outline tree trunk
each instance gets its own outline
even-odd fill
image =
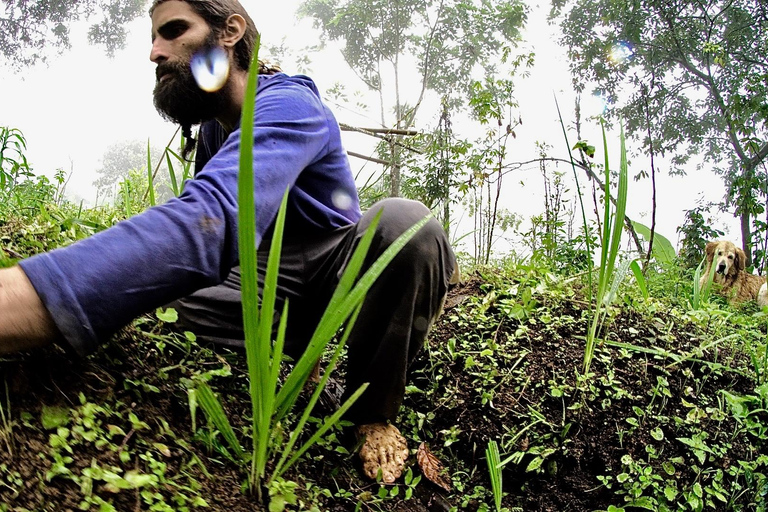
[[[746,256],[745,267],[750,267],[752,264],[752,236],[750,224],[750,213],[742,211],[740,218],[742,241],[742,248]]]
[[[400,197],[400,192],[401,177],[400,170],[400,149],[397,143],[398,136],[392,136],[393,138],[390,144],[392,161],[391,160],[390,179],[390,197]]]

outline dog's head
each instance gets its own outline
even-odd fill
[[[737,247],[730,241],[720,241],[718,242],[709,242],[706,246],[705,250],[707,260],[710,265],[714,265],[716,273],[724,276],[737,273],[745,269],[746,256],[743,250]]]

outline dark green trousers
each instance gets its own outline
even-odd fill
[[[456,259],[441,225],[433,217],[397,255],[370,289],[349,338],[345,388],[350,394],[366,381],[370,385],[345,416],[357,424],[394,420],[403,400],[408,368],[422,346],[432,323],[439,313],[452,276],[457,268]],[[292,236],[286,226],[278,285],[278,299],[289,299],[288,327],[285,353],[295,358],[304,350],[354,249],[376,213],[384,210],[363,268],[367,269],[394,240],[415,223],[430,213],[420,202],[392,197],[377,203],[355,224],[324,233]],[[239,267],[234,267],[223,284],[201,290],[172,304],[179,313],[181,323],[197,335],[199,340],[237,347],[243,347],[242,311]],[[266,268],[269,240],[264,240],[258,255],[260,281]]]

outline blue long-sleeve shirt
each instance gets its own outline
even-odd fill
[[[182,195],[70,246],[34,256],[19,263],[30,280],[66,341],[81,355],[93,351],[99,342],[138,315],[202,288],[220,283],[239,261],[237,227],[237,183],[240,129],[230,134],[195,177],[186,184]],[[286,231],[296,235],[306,231],[334,229],[357,221],[361,215],[354,180],[341,141],[339,127],[331,112],[321,101],[316,85],[307,77],[279,74],[259,77],[254,128],[255,197],[258,245],[274,220],[284,192],[290,186]]]

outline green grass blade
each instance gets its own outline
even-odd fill
[[[222,435],[224,439],[235,454],[238,460],[244,460],[246,455],[235,434],[219,400],[206,382],[199,382],[196,389],[197,401],[213,424]]]
[[[253,419],[256,468],[262,478],[266,467],[268,443],[271,429],[274,403],[282,355],[272,354],[272,330],[277,294],[277,286],[287,205],[288,190],[285,191],[275,222],[270,248],[266,273],[262,287],[262,298],[257,332],[255,338],[256,346],[246,345],[246,349],[251,351],[257,355],[249,358],[249,374],[254,392],[252,396],[254,411]],[[282,335],[284,339],[285,326],[282,326]],[[281,324],[288,320],[281,317]],[[282,346],[278,349],[282,351]]]
[[[337,411],[327,419],[311,438],[306,441],[285,464],[283,470],[288,469],[312,446],[332,427],[338,423],[342,417],[351,406],[362,394],[367,388],[369,384],[365,383],[359,387]]]
[[[193,173],[191,172],[192,166],[192,162],[184,161],[183,168],[183,172],[182,181],[180,187],[180,192],[183,192],[186,181],[193,177]]]
[[[711,266],[703,287],[700,283],[706,261],[706,259],[702,259],[702,260],[694,272],[693,281],[693,294],[691,306],[693,310],[698,310],[709,300],[716,267],[712,264]]]
[[[501,512],[502,488],[502,470],[500,462],[500,457],[498,445],[493,439],[488,444],[486,451],[486,457],[490,478],[495,508],[497,512]]]
[[[154,183],[153,179],[151,155],[150,145],[150,141],[148,138],[147,145],[147,167],[148,183],[149,201],[151,206],[156,206],[155,196]]]
[[[345,297],[341,297],[327,308],[305,352],[299,360],[280,391],[276,400],[277,418],[282,417],[293,404],[299,393],[303,383],[329,341],[358,304],[362,302],[367,292],[386,267],[398,253],[425,224],[432,216],[428,215],[416,223],[402,234],[386,249],[357,282],[354,287]],[[353,265],[358,265],[354,261],[357,257],[361,258],[360,266],[365,255],[356,252],[342,278],[344,280],[347,273]]]
[[[176,198],[180,195],[176,176],[175,172],[170,156],[170,150],[167,150],[165,154],[166,161],[170,178],[172,190]]]
[[[241,271],[241,289],[246,355],[250,380],[249,388],[252,404],[253,430],[253,445],[251,475],[251,483],[259,487],[255,480],[263,476],[264,467],[257,467],[257,452],[262,436],[265,413],[263,399],[263,388],[266,379],[262,375],[260,365],[266,365],[269,359],[259,359],[260,352],[258,336],[259,330],[259,320],[258,309],[259,305],[257,259],[256,234],[253,145],[256,92],[258,80],[258,58],[260,39],[257,35],[245,92],[245,98],[241,113],[240,128],[241,132],[239,162],[238,187],[238,243]]]
[[[182,158],[182,156],[174,151],[168,147],[167,149],[166,147],[167,153],[168,153],[172,155],[180,162],[185,162],[184,158]]]
[[[702,302],[701,295],[701,291],[700,280],[703,269],[704,260],[703,259],[694,272],[693,281],[693,289],[692,300],[690,305],[692,309],[696,310],[699,309]]]
[[[185,159],[177,153],[170,149],[171,148],[166,148],[168,152],[176,158],[182,165],[182,175],[181,180],[179,184],[179,196],[183,191],[185,182],[192,177],[192,173],[190,171],[192,164],[192,162]],[[182,151],[183,149],[183,136],[182,138]]]
[[[639,288],[644,299],[648,299],[649,295],[647,287],[647,282],[645,277],[642,272],[638,260],[633,260],[630,265],[630,269],[631,269],[634,275]]]
[[[610,190],[610,173],[608,147],[607,137],[604,122],[601,118],[601,125],[604,155],[604,198],[603,229],[601,235],[601,251],[600,268],[598,280],[598,306],[604,295],[608,280],[608,261],[611,227],[611,204],[609,198],[611,197]]]
[[[613,303],[618,293],[618,289],[626,276],[629,270],[631,263],[629,260],[625,260],[616,268],[615,268],[612,276],[611,285],[603,302],[606,307]]]
[[[310,373],[326,347],[346,318],[338,318],[341,304],[344,298],[348,295],[361,268],[370,246],[382,213],[378,212],[373,218],[369,226],[359,242],[319,322],[315,332],[302,356],[295,365],[277,397],[276,402],[277,413],[276,421],[282,419],[287,411],[291,408]],[[334,320],[339,320],[337,325]]]
[[[624,227],[627,200],[628,182],[628,168],[626,148],[626,143],[623,122],[620,127],[620,156],[619,175],[616,202],[616,207],[613,220],[611,237],[610,242],[609,267],[612,271],[615,265],[622,236]],[[606,196],[606,203],[608,203],[610,196]]]
[[[362,305],[360,303],[351,316],[344,333],[342,339],[337,346],[320,381],[317,385],[299,421],[293,431],[287,444],[282,448],[283,454],[275,467],[272,475],[272,479],[280,477],[289,467],[284,465],[307,421],[330,377],[342,352],[343,348],[346,344],[353,325],[355,324]]]
[[[289,302],[287,298],[283,304],[283,308],[278,327],[277,335],[272,352],[271,373],[270,382],[272,383],[271,388],[273,395],[276,393],[280,372],[283,357],[283,353],[287,328],[287,322],[289,307]]]
[[[595,313],[588,333],[583,364],[583,374],[587,375],[591,366],[598,329],[605,317],[604,309],[606,300],[610,300],[619,283],[615,275],[615,267],[621,240],[625,218],[628,184],[628,167],[626,155],[626,148],[623,124],[620,133],[620,158],[619,179],[616,200],[616,208],[612,216],[610,205],[610,177],[607,139],[604,122],[601,121],[605,161],[604,222],[601,243],[601,262],[598,283],[598,289]],[[623,279],[624,269],[618,279]]]
[[[324,317],[336,308],[352,288],[366,257],[383,211],[379,211],[374,217],[355,250],[335,290],[324,313]]]

